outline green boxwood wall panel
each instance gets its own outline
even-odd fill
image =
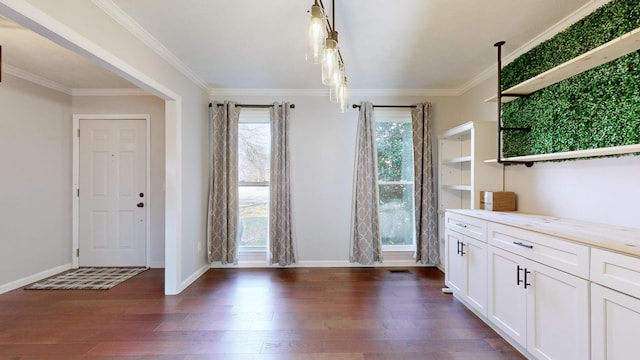
[[[530,133],[504,132],[503,152],[505,157],[540,154],[589,149],[640,143],[640,54],[632,53],[618,59],[548,87],[527,97],[504,104],[502,118],[506,127],[529,126],[533,129]],[[640,27],[640,0],[614,0],[550,39],[542,43],[504,67],[502,74],[502,88],[505,89],[556,66],[635,29]]]

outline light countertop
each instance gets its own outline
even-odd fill
[[[448,211],[485,220],[562,238],[595,247],[640,257],[640,228],[633,228],[603,224],[589,222],[543,215],[538,215],[519,212],[501,212],[482,210],[456,209],[448,209]]]

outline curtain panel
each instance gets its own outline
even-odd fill
[[[416,236],[416,261],[425,264],[438,265],[440,261],[437,228],[437,208],[435,191],[434,187],[431,124],[431,103],[421,103],[412,109],[412,123],[414,162],[415,216]]]
[[[354,186],[354,196],[350,261],[366,265],[370,265],[376,262],[382,262],[382,246],[379,226],[378,207],[379,196],[378,192],[377,153],[375,139],[375,123],[373,117],[373,105],[369,102],[361,102],[357,128],[355,173]]]
[[[290,142],[289,138],[290,128],[290,104],[286,102],[281,104],[275,103],[270,110],[271,132],[270,194],[269,231],[270,263],[282,266],[290,265],[296,262],[292,225],[292,216],[290,190]]]
[[[237,264],[238,258],[238,219],[239,215],[238,192],[238,125],[240,110],[234,102],[225,101],[222,106],[213,105],[210,111],[210,181],[207,220],[207,245],[209,262],[220,262],[224,264]]]

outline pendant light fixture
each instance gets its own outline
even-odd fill
[[[320,62],[322,73],[322,84],[326,85],[330,87],[330,101],[338,104],[341,112],[345,112],[348,108],[346,105],[348,101],[347,94],[347,83],[345,72],[344,62],[338,46],[338,33],[335,29],[335,0],[332,0],[332,23],[330,23],[328,17],[325,16],[325,10],[322,0],[315,0],[309,12],[311,16],[308,31],[308,42],[306,59],[316,64]]]
[[[308,27],[307,52],[306,59],[314,64],[319,64],[323,55],[324,43],[327,36],[326,29],[326,18],[322,7],[319,5],[318,0],[315,0],[314,5],[312,5],[310,13],[310,21]]]

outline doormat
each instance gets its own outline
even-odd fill
[[[146,268],[105,268],[101,267],[97,268],[88,267],[86,268],[81,268],[33,284],[25,288],[25,290],[107,290],[128,279],[148,269]]]

